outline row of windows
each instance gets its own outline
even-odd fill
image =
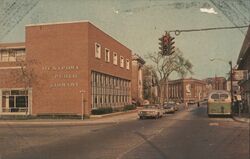
[[[0,62],[10,62],[21,61],[25,60],[25,50],[23,49],[3,49],[5,50],[0,50]]]
[[[101,59],[101,45],[97,43],[95,43],[95,57]],[[110,50],[106,48],[105,47],[104,54],[104,58],[105,62],[109,62],[108,63],[111,61],[110,58]],[[116,52],[113,52],[113,63],[114,65],[118,65],[118,56]],[[123,68],[125,67],[125,60],[123,56],[120,56],[120,67]],[[129,70],[130,68],[130,63],[129,59],[126,59],[126,69]]]
[[[104,106],[104,105],[112,107],[116,107],[120,105],[118,104],[127,104],[129,101],[129,96],[121,95],[94,95],[92,96],[93,98],[93,102],[92,104],[93,108],[97,108],[97,104],[98,106],[98,108]]]
[[[127,80],[123,80],[120,78],[107,75],[105,75],[98,73],[93,73],[92,76],[92,84],[95,86],[104,85],[113,87],[114,86],[125,87],[129,87],[130,82]]]
[[[129,103],[130,101],[130,81],[120,78],[112,76],[97,72],[93,71],[92,71],[91,75],[91,79],[92,83],[91,82],[92,98],[92,108],[97,108],[110,106],[108,107],[115,107],[122,106]]]

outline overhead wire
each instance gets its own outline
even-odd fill
[[[176,36],[180,35],[180,33],[185,32],[196,32],[205,31],[218,30],[233,29],[245,28],[250,27],[250,25],[244,25],[242,26],[238,26],[222,27],[217,27],[207,28],[195,29],[191,29],[175,30],[171,30],[166,32],[171,33],[171,32],[175,33]]]

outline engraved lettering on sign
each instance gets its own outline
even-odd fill
[[[75,73],[75,72],[79,70],[79,66],[73,65],[69,65],[67,66],[43,66],[42,69],[43,71],[47,71],[52,73],[52,78],[60,80],[60,81],[53,83],[49,84],[49,87],[52,88],[59,88],[74,87],[78,87],[78,82],[73,82],[75,81],[69,82],[68,81],[68,80],[73,79],[75,79],[79,78],[79,74]],[[64,81],[62,80],[67,80],[67,81],[68,82]]]
[[[54,78],[59,79],[65,79],[78,78],[78,75],[76,74],[56,74],[55,73]]]
[[[42,70],[52,71],[56,71],[71,70],[79,70],[79,66],[44,66],[43,65]]]
[[[50,84],[50,87],[53,88],[67,87],[78,87],[78,83],[76,82],[65,82],[67,83],[61,82],[63,83],[56,83]]]

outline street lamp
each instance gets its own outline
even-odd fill
[[[80,90],[81,96],[81,112],[82,110],[81,115],[81,120],[83,120],[84,111],[84,107],[85,101],[83,98],[84,98],[83,95],[86,91],[82,90]]]
[[[232,61],[231,60],[229,61],[224,60],[220,58],[210,58],[210,61],[215,61],[216,60],[228,63],[230,66],[230,85],[231,89],[230,87],[231,99],[231,105],[233,102],[233,83],[231,82],[233,82],[232,78],[233,74]]]

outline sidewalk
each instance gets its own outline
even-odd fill
[[[83,119],[85,120],[77,119],[38,119],[20,120],[0,120],[0,125],[75,125],[82,125],[101,124],[107,124],[118,123],[124,121],[128,121],[137,119],[137,110],[138,109],[124,112],[118,112],[109,114],[99,115],[91,115],[89,119]]]
[[[239,115],[241,116],[235,115],[232,116],[232,117],[235,121],[247,123],[250,123],[250,114],[249,113],[245,113],[243,114]]]

